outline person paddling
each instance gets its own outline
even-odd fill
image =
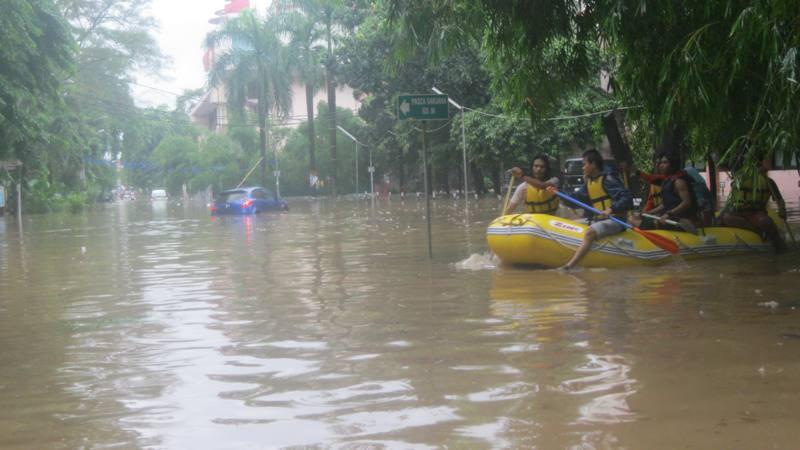
[[[524,203],[527,207],[527,212],[532,213],[556,215],[559,205],[559,198],[555,195],[547,191],[548,186],[558,187],[559,183],[559,179],[551,175],[549,159],[547,155],[541,154],[535,156],[532,165],[532,176],[526,176],[521,168],[514,166],[511,170],[512,175],[516,178],[525,181],[517,187],[512,198],[503,214],[512,214],[519,205]]]
[[[582,242],[572,257],[561,269],[570,270],[588,253],[594,241],[622,232],[627,228],[607,217],[613,216],[625,222],[627,213],[633,206],[632,195],[619,179],[609,173],[603,173],[603,158],[596,149],[588,149],[583,154],[583,166],[584,184],[574,196],[577,199],[604,213],[598,216],[589,211],[585,211],[585,216],[589,226],[584,235]],[[557,188],[549,187],[551,192]]]

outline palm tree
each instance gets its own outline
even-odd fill
[[[333,52],[333,43],[336,31],[340,28],[336,20],[336,14],[344,5],[343,0],[294,0],[293,4],[297,7],[311,20],[323,27],[327,52],[324,63],[325,69],[325,79],[330,117],[330,124],[329,133],[331,160],[331,189],[334,197],[337,193],[337,173],[338,169],[336,139],[337,134],[336,117],[336,95],[335,66],[336,62]]]
[[[260,162],[261,181],[264,186],[267,182],[266,169],[270,122],[269,113],[274,112],[280,117],[286,117],[291,108],[291,84],[292,78],[285,46],[280,40],[277,20],[273,16],[263,19],[251,10],[245,10],[240,16],[226,21],[221,28],[207,35],[205,44],[207,48],[219,48],[224,45],[228,48],[214,63],[209,73],[209,85],[214,86],[221,82],[225,83],[228,107],[244,111],[248,99],[255,97],[257,101],[257,113],[260,141]]]
[[[314,96],[321,86],[324,76],[322,69],[322,52],[321,41],[323,37],[323,30],[313,17],[301,11],[293,11],[283,16],[283,30],[287,33],[289,40],[289,53],[292,59],[292,64],[295,68],[295,74],[305,87],[308,128],[309,152],[309,174],[314,173],[316,169],[316,139],[314,123]]]

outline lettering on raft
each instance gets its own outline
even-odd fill
[[[550,220],[549,223],[552,227],[559,229],[576,233],[581,233],[584,231],[582,227],[554,220]]]

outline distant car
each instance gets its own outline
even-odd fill
[[[255,214],[267,211],[271,211],[288,210],[288,204],[283,200],[274,195],[269,189],[261,187],[246,187],[222,191],[211,206],[211,215],[232,215]]]
[[[165,190],[161,189],[156,189],[151,192],[151,201],[158,201],[167,200],[168,196]]]
[[[562,173],[561,190],[569,194],[571,194],[578,190],[584,183],[583,170],[583,159],[581,158],[566,159]],[[618,173],[618,168],[615,160],[611,159],[605,159],[603,172],[608,173]]]

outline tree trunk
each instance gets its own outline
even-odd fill
[[[502,163],[498,163],[498,166],[496,170],[492,171],[492,181],[495,195],[502,195],[502,180],[501,176],[502,172]]]
[[[258,101],[258,118],[259,126],[260,148],[260,177],[262,186],[267,186],[266,163],[267,163],[266,158],[267,138],[266,133],[266,121],[265,102],[262,96]]]
[[[331,22],[331,13],[328,13],[327,24],[327,36],[328,58],[326,66],[326,85],[330,118],[330,127],[329,131],[330,135],[331,173],[331,191],[334,197],[338,194],[337,183],[337,177],[338,167],[336,138],[337,134],[336,115],[336,99],[334,73],[334,58],[332,53]]]
[[[308,83],[306,86],[306,100],[308,123],[309,154],[309,174],[310,174],[316,171],[315,137],[314,116],[314,103],[313,99],[314,93],[314,87]]]
[[[407,191],[406,187],[405,164],[405,153],[401,145],[399,149],[398,168],[398,176],[399,188],[401,193],[405,193]]]
[[[486,191],[483,180],[483,174],[481,170],[474,162],[470,162],[469,167],[472,177],[472,185],[474,190],[478,195],[482,195],[486,193]]]

